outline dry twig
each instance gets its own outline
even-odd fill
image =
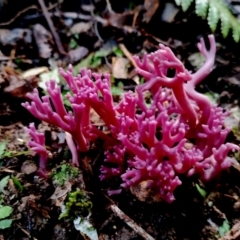
[[[8,21],[6,22],[0,23],[0,26],[6,26],[12,23],[13,22],[20,16],[24,13],[32,9],[38,10],[39,12],[39,7],[35,5],[32,5],[20,11],[12,18]],[[51,7],[47,8],[48,11],[54,8],[63,2],[63,0],[62,0],[57,3],[52,5]]]
[[[109,13],[114,13],[114,10],[113,12],[111,4],[109,0],[106,0],[107,6],[107,10],[108,8]]]
[[[121,219],[130,227],[138,234],[146,240],[153,240],[155,239],[151,236],[143,229],[134,222],[130,217],[125,214],[115,205],[112,205],[110,206],[115,215],[116,215]]]
[[[133,58],[131,54],[125,46],[125,45],[121,43],[120,45],[119,43],[119,47],[123,52],[124,54],[132,64],[136,69],[138,67]]]
[[[27,235],[30,239],[37,240],[37,238],[33,237],[31,237],[30,233],[24,229],[18,224],[17,225],[21,231]]]
[[[61,42],[60,38],[55,29],[51,18],[50,19],[50,15],[47,9],[43,0],[38,0],[38,1],[40,5],[47,22],[52,33],[55,40],[55,42],[57,46],[58,50],[60,54],[66,55],[66,53]]]
[[[38,7],[35,5],[31,5],[33,6],[30,6],[18,12],[13,18],[6,22],[0,23],[0,26],[5,26],[10,24],[16,20],[16,18],[17,18],[24,13],[32,9],[34,9],[38,10]]]

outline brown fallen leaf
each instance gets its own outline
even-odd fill
[[[108,22],[110,25],[118,28],[122,28],[122,26],[126,25],[129,21],[129,19],[133,19],[134,13],[133,11],[125,11],[125,12],[120,14],[118,13],[114,13],[109,15]]]
[[[72,184],[69,182],[65,182],[64,186],[60,187],[61,186],[57,186],[54,192],[50,198],[51,199],[56,200],[54,199],[58,199],[64,196],[69,192],[71,191]]]
[[[128,78],[127,65],[129,64],[129,60],[125,58],[121,57],[117,57],[112,59],[112,73],[114,78],[122,79],[126,79]]]
[[[146,11],[144,14],[143,22],[144,21],[148,23],[152,18],[159,6],[160,1],[158,0],[145,0],[144,3],[144,7]]]
[[[92,123],[94,126],[99,126],[97,127],[101,126],[105,126],[106,125],[100,117],[96,112],[95,110],[91,109],[90,112],[90,119]]]
[[[15,97],[24,98],[26,94],[26,93],[31,92],[34,87],[36,87],[36,83],[35,79],[29,79],[24,80],[21,76],[14,68],[7,66],[5,66],[2,70],[5,79],[7,79],[9,85],[4,88],[4,92],[10,93],[11,95]]]
[[[143,181],[138,184],[138,185],[130,187],[130,189],[131,193],[137,197],[140,201],[147,202],[160,202],[161,200],[160,194],[159,194],[155,192],[150,188],[149,189],[148,184],[150,180],[146,180],[148,181]]]
[[[44,218],[50,218],[49,213],[48,215],[49,211],[48,207],[42,207],[44,206],[39,207],[34,200],[29,199],[28,201],[29,207],[30,207],[41,213]]]
[[[9,83],[10,85],[4,88],[4,92],[9,93],[13,96],[16,97],[21,98],[25,98],[25,97],[27,93],[32,91],[32,89],[36,86],[36,82],[31,80],[32,81],[27,81],[14,77],[10,77],[9,79]]]
[[[20,77],[24,79],[31,77],[32,77],[36,76],[44,72],[48,72],[48,68],[44,66],[42,67],[38,67],[30,69],[29,69],[26,71],[22,73],[21,73]]]
[[[179,11],[179,7],[178,9],[173,3],[167,2],[165,5],[164,9],[162,13],[161,20],[162,18],[162,21],[170,23],[174,21],[175,17]]]
[[[0,29],[0,40],[1,44],[5,46],[6,45],[15,45],[17,41],[22,40],[20,39],[24,40],[25,43],[32,43],[32,35],[31,30],[27,29],[24,29],[16,28],[12,30],[4,29]]]
[[[33,27],[33,33],[36,43],[36,44],[38,47],[39,52],[39,56],[42,58],[48,58],[50,57],[52,52],[52,48],[51,46],[53,42],[51,33],[44,28],[43,26],[39,24],[35,24]]]
[[[22,197],[21,200],[22,203],[18,206],[18,211],[21,212],[24,210],[29,199],[34,200],[39,198],[39,196],[36,196],[32,194],[31,194],[28,196]]]
[[[85,47],[79,47],[73,50],[70,50],[68,53],[70,58],[70,62],[76,62],[80,60],[86,56],[88,54],[89,50]]]
[[[93,23],[91,22],[80,22],[75,24],[71,27],[70,32],[73,34],[77,34],[89,31],[92,27]]]
[[[21,167],[21,172],[27,174],[27,175],[33,173],[37,171],[37,167],[35,163],[33,161],[27,160],[24,162],[23,163]]]

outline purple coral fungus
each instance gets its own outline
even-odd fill
[[[88,70],[82,69],[79,74],[74,78],[71,65],[67,71],[60,70],[61,75],[65,78],[70,89],[68,96],[73,112],[67,112],[62,101],[60,89],[53,80],[47,83],[47,91],[49,95],[40,99],[37,90],[28,96],[33,102],[23,104],[32,114],[42,120],[60,127],[72,136],[71,147],[75,141],[78,151],[88,151],[89,143],[99,137],[112,141],[113,149],[107,149],[105,162],[113,166],[101,166],[101,180],[116,176],[121,176],[123,182],[121,186],[126,187],[134,186],[144,181],[148,181],[148,186],[155,190],[166,201],[171,203],[174,199],[173,192],[181,183],[178,175],[183,174],[190,176],[196,173],[203,180],[208,181],[232,164],[233,159],[227,156],[230,151],[239,150],[239,146],[229,143],[224,143],[230,129],[224,127],[224,120],[228,113],[223,111],[223,109],[212,104],[206,96],[197,92],[194,87],[211,72],[214,64],[216,45],[214,38],[211,34],[209,37],[210,48],[208,51],[202,38],[197,48],[205,58],[205,64],[195,73],[190,73],[168,47],[161,45],[159,50],[150,54],[145,54],[142,59],[135,57],[138,73],[145,78],[146,82],[136,87],[137,94],[130,92],[125,93],[121,101],[115,105],[111,92],[110,76],[92,73]],[[91,108],[95,111],[105,123],[111,134],[107,136],[91,123],[90,116]],[[167,76],[168,69],[175,69],[175,74],[171,78]],[[146,103],[145,92],[150,92],[151,96]],[[74,163],[76,164],[76,151]]]

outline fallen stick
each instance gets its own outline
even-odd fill
[[[58,49],[59,53],[63,55],[66,55],[66,53],[64,49],[59,36],[54,27],[52,19],[51,20],[50,15],[47,8],[46,8],[45,4],[43,0],[38,0],[39,3],[41,7],[44,17],[45,17],[51,31],[53,36]]]
[[[36,238],[31,236],[31,234],[20,226],[19,224],[16,224],[22,232],[26,234],[29,238],[35,240],[39,240]]]
[[[155,239],[151,236],[143,229],[139,226],[128,216],[124,213],[115,205],[112,205],[110,206],[115,215],[116,215],[121,219],[130,227],[138,234],[146,240],[153,240]]]
[[[119,47],[123,52],[124,54],[135,68],[137,68],[138,67],[133,58],[131,54],[128,50],[125,45],[121,43],[120,45],[119,43]]]

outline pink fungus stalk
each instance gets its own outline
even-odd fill
[[[45,137],[43,133],[36,132],[38,131],[36,129],[33,122],[29,126],[29,128],[26,128],[26,130],[29,134],[32,139],[27,144],[34,154],[38,154],[39,156],[39,165],[38,174],[43,177],[47,177],[48,175],[47,168],[48,152],[45,146]]]
[[[191,176],[196,173],[203,181],[208,181],[215,177],[223,170],[231,166],[233,159],[227,156],[230,151],[240,150],[238,146],[225,142],[226,137],[230,130],[224,126],[224,120],[228,113],[223,111],[223,109],[212,104],[208,98],[195,90],[196,85],[202,81],[212,70],[214,63],[216,48],[215,38],[211,35],[208,37],[211,49],[207,50],[203,38],[198,45],[198,49],[205,58],[205,64],[195,73],[190,73],[168,47],[160,45],[160,49],[155,52],[144,55],[142,59],[135,57],[138,73],[145,78],[146,82],[136,87],[136,94],[132,92],[126,92],[119,103],[114,103],[111,91],[110,76],[106,74],[102,75],[93,73],[83,68],[78,76],[73,76],[71,65],[66,72],[60,68],[60,73],[65,79],[70,89],[68,97],[72,107],[72,112],[67,112],[62,101],[60,89],[53,80],[47,83],[48,96],[40,98],[37,91],[27,95],[33,102],[23,104],[33,115],[42,120],[58,126],[67,132],[67,141],[72,150],[74,164],[78,165],[75,145],[79,151],[88,151],[90,143],[98,137],[102,138],[107,144],[105,163],[101,168],[100,180],[118,176],[124,181],[120,186],[126,188],[137,185],[144,181],[148,181],[148,187],[160,194],[161,198],[170,203],[174,200],[173,191],[182,183],[179,177],[182,173]],[[92,124],[90,117],[91,108],[95,111],[105,123],[111,135],[106,134]],[[168,77],[168,69],[172,69],[176,72],[173,77]],[[111,194],[118,193],[121,189],[110,191]],[[146,98],[146,93],[150,93],[152,97]]]

